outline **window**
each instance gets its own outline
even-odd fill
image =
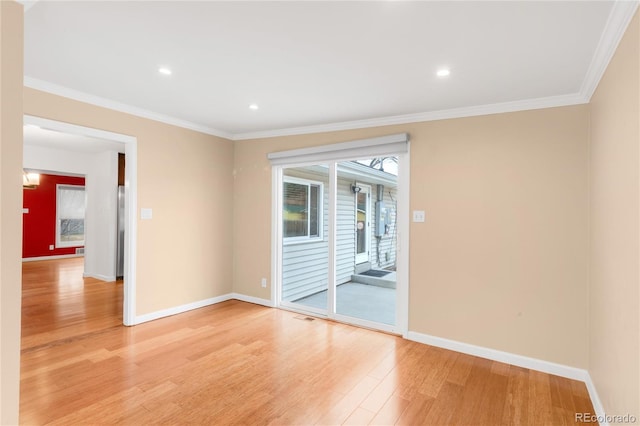
[[[76,247],[84,245],[85,192],[85,186],[63,185],[59,184],[57,187],[56,210],[56,247]]]
[[[323,239],[322,212],[323,183],[288,177],[284,177],[283,192],[283,235],[286,242],[317,240]]]

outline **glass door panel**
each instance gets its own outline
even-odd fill
[[[302,309],[327,314],[327,296],[329,279],[329,240],[328,236],[329,206],[329,169],[327,165],[314,165],[312,166],[284,168],[282,178],[282,273],[281,302]]]
[[[396,321],[396,275],[395,271],[397,239],[396,227],[397,173],[397,161],[393,159],[371,159],[340,162],[337,167],[336,191],[337,195],[336,216],[336,275],[335,280],[336,314],[370,322],[394,326]]]

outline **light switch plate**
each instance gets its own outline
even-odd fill
[[[425,222],[425,211],[419,210],[414,210],[413,213],[413,222]]]
[[[141,208],[140,212],[140,216],[142,220],[148,220],[152,219],[153,215],[153,212],[151,208]]]

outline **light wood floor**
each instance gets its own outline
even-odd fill
[[[574,413],[593,412],[584,383],[407,341],[393,336],[318,319],[310,321],[297,314],[236,301],[231,301],[133,327],[122,327],[122,285],[82,278],[82,258],[24,263],[20,413],[22,424],[208,424],[459,424],[482,425],[513,424],[548,425],[575,424]]]

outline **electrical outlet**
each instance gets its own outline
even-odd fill
[[[261,281],[261,286],[262,288],[266,288],[267,286],[267,280],[266,278],[262,278]]]
[[[49,245],[49,250],[54,250],[54,245]]]

